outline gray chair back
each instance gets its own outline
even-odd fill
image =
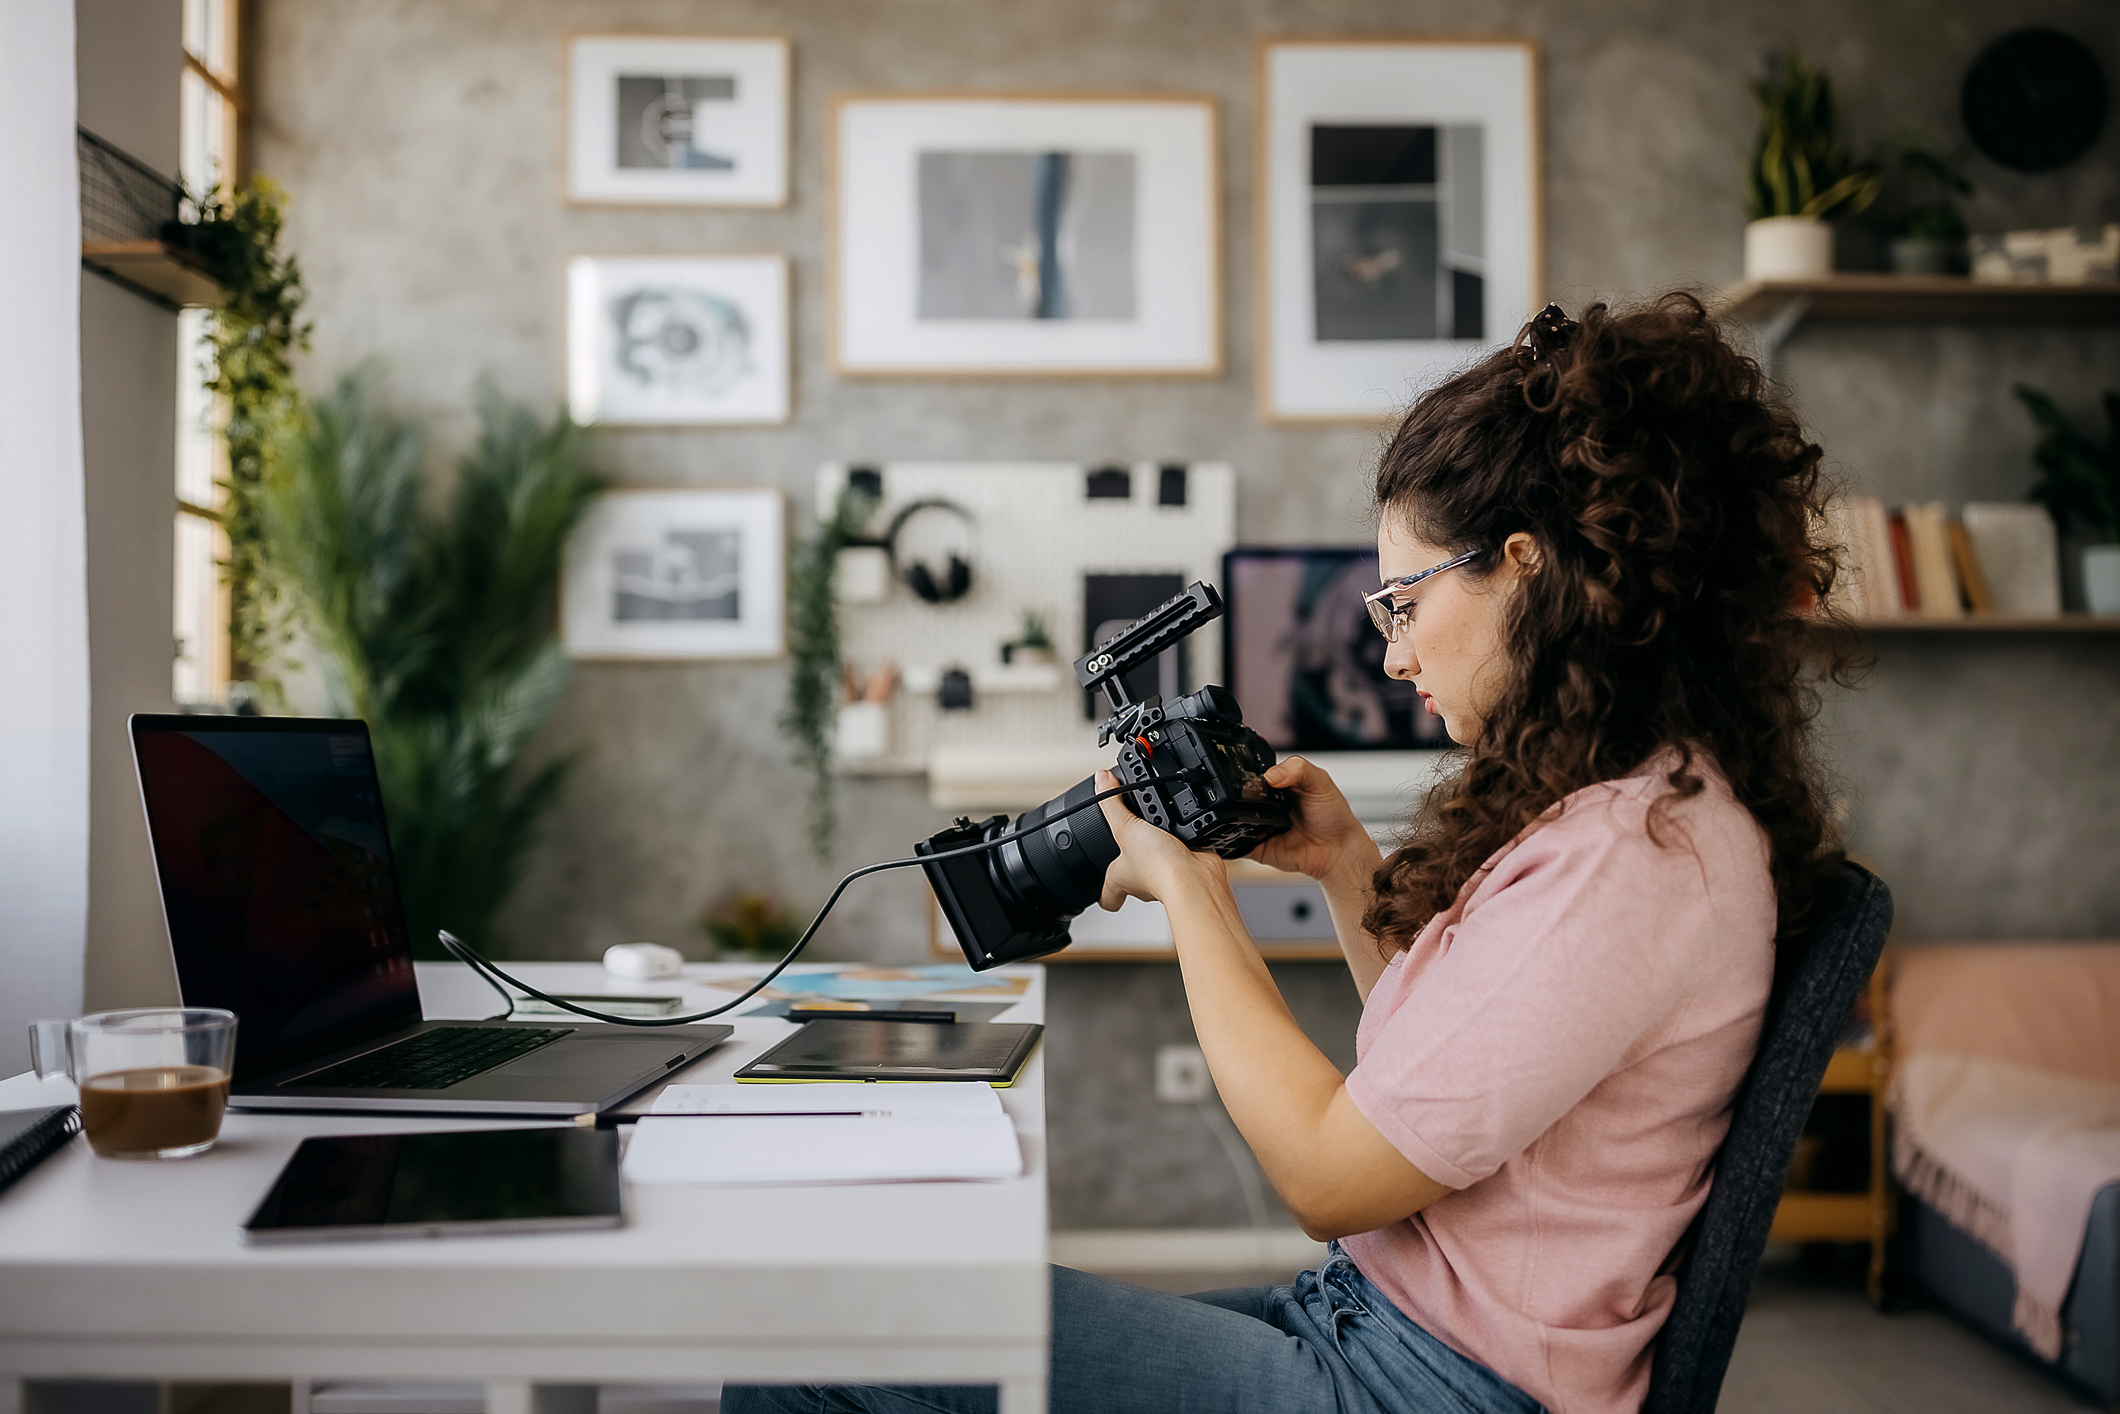
[[[1705,1204],[1695,1223],[1679,1275],[1675,1304],[1660,1334],[1642,1414],[1713,1414],[1796,1142],[1851,1009],[1877,964],[1893,918],[1892,895],[1879,878],[1849,862],[1822,890],[1808,934],[1809,948],[1775,985],[1758,1050],[1742,1085]]]

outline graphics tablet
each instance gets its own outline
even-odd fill
[[[618,1135],[613,1131],[572,1126],[515,1130],[315,1137],[304,1139],[242,1231],[252,1243],[556,1231],[621,1226]]]
[[[981,1081],[996,1086],[1010,1085],[1042,1034],[1043,1026],[1032,1023],[946,1023],[896,1022],[866,1018],[808,1021],[797,1032],[734,1074],[738,1082],[839,1081]]]

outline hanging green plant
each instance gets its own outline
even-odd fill
[[[779,726],[795,746],[793,761],[811,775],[807,833],[812,851],[820,861],[828,861],[837,827],[831,740],[840,693],[841,657],[836,578],[839,552],[861,534],[876,509],[876,493],[851,484],[839,494],[831,517],[819,525],[816,534],[795,548],[788,574],[789,664],[788,701]]]
[[[602,482],[583,467],[583,432],[562,414],[549,426],[488,390],[480,396],[480,439],[460,463],[445,514],[422,514],[420,432],[375,409],[370,368],[343,381],[331,396],[302,408],[271,449],[260,505],[263,563],[296,610],[327,671],[339,710],[369,723],[415,956],[440,957],[434,931],[441,926],[491,952],[494,920],[520,875],[541,818],[556,798],[572,760],[563,758],[518,776],[517,763],[570,681],[571,663],[556,637],[556,593],[564,543]]]
[[[231,654],[234,675],[276,691],[266,665],[285,640],[284,608],[266,568],[260,501],[272,448],[300,405],[289,358],[307,347],[311,326],[299,319],[306,293],[295,257],[279,250],[286,193],[267,177],[253,177],[228,201],[216,189],[191,198],[198,220],[172,228],[186,249],[207,267],[224,291],[207,324],[213,370],[207,386],[226,400],[227,473],[220,512],[229,550],[222,572],[229,589]]]

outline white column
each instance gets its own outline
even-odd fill
[[[0,223],[0,269],[9,272],[8,333],[0,342],[0,682],[0,904],[0,1075],[27,1066],[26,1018],[70,1014],[80,1009],[87,895],[89,695],[85,566],[85,523],[79,356],[79,202],[75,149],[75,18],[72,0],[9,0],[0,7],[0,188],[10,194],[10,216]]]

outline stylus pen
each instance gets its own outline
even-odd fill
[[[618,1114],[598,1117],[599,1126],[630,1123],[647,1118],[685,1117],[706,1118],[744,1118],[789,1117],[813,1118],[830,1117],[890,1117],[892,1111],[879,1109],[847,1111],[783,1111],[761,1112],[726,1111],[686,1112],[678,1111],[659,1111]]]
[[[920,1011],[906,1010],[884,1011],[861,1011],[820,1008],[800,1008],[790,1007],[786,1017],[792,1021],[839,1020],[860,1020],[952,1024],[956,1022],[956,1014],[951,1011]]]

